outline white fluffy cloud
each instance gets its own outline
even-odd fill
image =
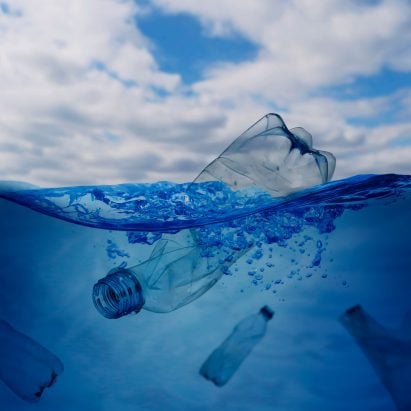
[[[161,71],[151,51],[150,41],[139,30],[134,19],[146,10],[131,0],[45,1],[14,0],[8,10],[0,9],[0,178],[23,180],[43,185],[51,185],[166,180],[189,181],[237,135],[268,111],[280,111],[289,127],[303,126],[315,135],[315,146],[335,153],[337,157],[337,177],[366,172],[387,172],[410,173],[411,145],[403,143],[411,134],[411,90],[406,90],[375,98],[360,98],[341,101],[330,97],[318,97],[325,88],[338,84],[349,84],[356,76],[373,74],[386,67],[411,72],[411,8],[408,1],[390,0],[375,2],[305,1],[275,2],[267,0],[241,1],[224,0],[203,2],[183,0],[156,0],[150,3],[168,13],[189,13],[199,19],[209,36],[233,36],[240,34],[255,43],[259,51],[255,59],[238,64],[218,64],[208,67],[202,79],[189,86],[184,84],[179,74]],[[349,118],[384,118],[394,107],[397,112],[389,125],[382,121],[373,126],[350,125]]]
[[[337,0],[323,1],[274,1],[268,0],[235,2],[231,0],[213,0],[206,2],[193,2],[186,0],[155,0],[156,4],[169,12],[189,12],[201,19],[211,35],[222,36],[238,32],[247,37],[261,47],[257,60],[239,64],[230,64],[210,68],[207,78],[196,86],[196,90],[227,94],[259,92],[269,99],[288,99],[312,89],[341,82],[348,82],[354,75],[375,73],[383,66],[399,66],[404,70],[411,70],[411,62],[404,57],[411,52],[411,14],[409,3],[405,1],[384,1],[373,3],[355,1],[343,2]]]
[[[85,2],[80,1],[64,2],[14,2],[10,12],[0,14],[0,78],[2,83],[0,99],[2,110],[0,117],[0,174],[2,179],[20,179],[45,185],[150,180],[183,174],[186,167],[192,173],[193,163],[187,162],[181,146],[190,138],[195,141],[188,147],[191,161],[202,155],[196,153],[197,136],[188,135],[188,130],[193,130],[197,124],[200,134],[204,128],[205,135],[224,121],[223,116],[214,107],[205,107],[203,112],[201,105],[189,100],[182,102],[179,90],[181,84],[180,75],[161,72],[149,51],[147,41],[134,26],[133,17],[140,11],[134,3],[113,0],[91,1]],[[168,91],[172,97],[158,98],[156,90]]]
[[[409,2],[393,0],[373,2],[343,1],[333,0],[324,2],[302,1],[274,2],[270,0],[236,2],[229,0],[224,1],[192,2],[188,0],[155,0],[157,6],[170,13],[188,12],[199,18],[212,36],[228,36],[240,33],[260,46],[260,51],[257,59],[239,64],[224,64],[209,68],[204,79],[193,86],[199,95],[205,96],[216,104],[226,101],[235,102],[236,109],[242,111],[242,102],[253,97],[269,109],[270,105],[278,108],[290,125],[301,125],[317,135],[317,146],[333,151],[337,157],[337,178],[363,172],[394,172],[411,173],[411,122],[409,117],[410,107],[411,84],[400,93],[396,92],[377,98],[362,98],[339,101],[331,98],[318,98],[312,97],[332,85],[350,84],[356,76],[373,75],[386,68],[411,72],[411,8]],[[350,124],[349,118],[376,119],[376,124],[383,123],[389,110],[398,110],[393,126],[356,127]],[[410,143],[392,148],[391,142],[408,137]],[[390,137],[385,133],[388,128]]]

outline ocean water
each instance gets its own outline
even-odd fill
[[[411,176],[387,175],[364,175],[325,184],[282,198],[274,198],[256,189],[232,191],[222,183],[175,184],[167,183],[42,189],[21,183],[0,183],[0,282],[0,317],[57,355],[64,364],[64,371],[36,404],[27,403],[14,395],[4,384],[0,384],[0,405],[3,410],[124,410],[396,410],[394,402],[364,354],[339,320],[342,313],[358,303],[387,329],[394,329],[407,342],[411,333],[411,324],[404,320],[410,309],[411,271]],[[180,238],[188,230],[194,233],[202,249],[224,249],[234,253],[249,250],[230,267],[216,285],[195,301],[171,313],[161,314],[144,311],[115,320],[103,318],[93,306],[91,294],[94,283],[115,266],[132,266],[148,258],[157,241],[163,236]],[[239,320],[258,311],[265,304],[275,311],[265,337],[245,361],[226,386],[219,388],[202,378],[198,370],[213,348],[219,345]]]

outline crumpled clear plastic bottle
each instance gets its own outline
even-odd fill
[[[0,319],[0,379],[18,396],[24,400],[30,402],[35,402],[39,400],[42,395],[45,388],[50,387],[54,384],[57,378],[63,371],[63,365],[57,357],[45,348],[28,336],[18,331],[5,321]]]
[[[411,359],[410,318],[409,312],[404,322],[405,327],[398,331],[388,330],[371,317],[359,304],[346,310],[340,318],[342,324],[355,340],[365,355],[380,379],[390,394],[398,410],[405,411],[411,410]]]
[[[165,235],[157,243],[149,259],[143,263],[130,268],[115,268],[93,286],[93,302],[98,311],[107,318],[116,318],[145,309],[156,312],[167,312],[172,311],[189,303],[202,295],[218,281],[227,269],[241,257],[248,249],[228,253],[223,250],[217,249],[207,252],[198,245],[196,238],[196,230],[187,230],[176,235]],[[253,188],[267,191],[274,197],[284,196],[302,189],[326,182],[331,178],[335,167],[335,159],[332,154],[312,148],[312,136],[302,128],[288,129],[279,115],[269,114],[258,121],[233,142],[220,156],[206,167],[193,182],[221,181],[234,190]]]
[[[268,114],[258,121],[241,135],[216,159],[203,170],[194,181],[198,182],[213,181],[222,181],[234,190],[255,186],[268,192],[274,197],[280,197],[319,184],[329,181],[334,173],[336,161],[334,156],[329,152],[317,150],[312,147],[312,136],[304,129],[299,127],[288,130],[281,117],[276,114]]]
[[[211,353],[200,369],[200,374],[205,378],[211,381],[217,386],[224,386],[231,378],[245,359],[265,335],[268,321],[273,317],[274,313],[268,306],[263,306],[259,312],[248,317],[239,322],[235,327],[232,332],[222,344]]]

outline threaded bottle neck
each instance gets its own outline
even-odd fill
[[[119,268],[111,272],[105,277],[99,280],[93,287],[93,302],[98,312],[108,319],[115,319],[127,315],[133,312],[136,313],[140,311],[144,304],[144,300],[142,288],[140,283],[133,273],[127,269]]]

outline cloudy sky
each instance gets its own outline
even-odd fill
[[[190,181],[237,136],[267,112],[280,113],[289,127],[303,126],[314,135],[315,147],[332,152],[337,156],[336,179],[362,173],[411,173],[411,3],[407,0],[323,0],[276,1],[272,0],[210,0],[206,1],[172,0],[134,1],[124,0],[81,0],[61,1],[0,0],[0,179],[22,180],[45,186],[166,180]]]

